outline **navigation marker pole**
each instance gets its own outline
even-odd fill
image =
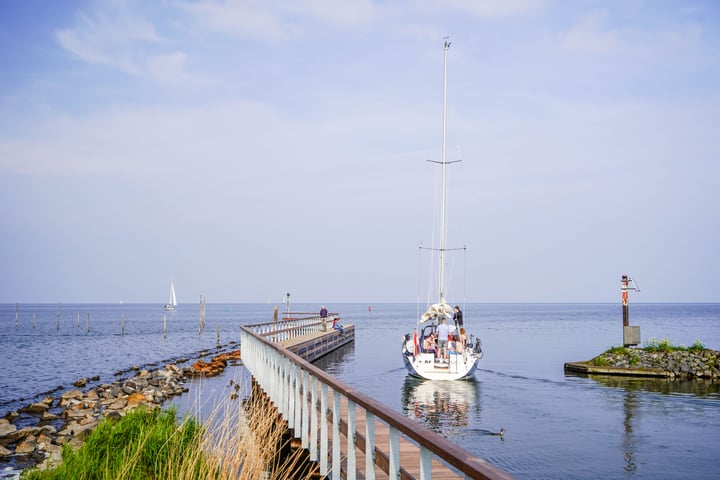
[[[629,321],[628,289],[631,289],[637,292],[641,292],[637,285],[629,275],[622,275],[621,280],[622,318],[623,316],[623,343],[625,347],[636,345],[640,343],[640,326],[630,326]]]

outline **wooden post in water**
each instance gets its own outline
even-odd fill
[[[80,317],[80,313],[78,310],[77,315],[77,326],[79,329],[80,325],[80,321],[81,321]]]
[[[90,313],[88,313],[87,316],[87,332],[89,335],[90,331]]]
[[[125,326],[125,316],[123,313],[121,316],[121,336],[124,336]]]
[[[60,303],[58,303],[57,312],[57,318],[56,327],[56,331],[59,331],[60,327]]]
[[[19,325],[19,305],[20,304],[16,303],[16,329]]]
[[[166,317],[166,313],[163,313],[163,338],[166,339],[167,333],[167,326]]]
[[[216,330],[216,346],[219,347],[220,345],[220,327],[221,326],[217,325]]]
[[[273,316],[273,332],[277,331],[278,313],[278,307],[276,306],[274,307]],[[273,341],[276,341],[275,335],[273,335]]]
[[[199,327],[198,334],[200,335],[204,329],[206,324],[205,304],[205,300],[202,294],[200,296],[200,314]]]
[[[36,325],[36,313],[33,313],[32,322],[32,328],[34,329]]]

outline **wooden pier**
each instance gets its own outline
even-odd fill
[[[339,381],[308,362],[354,340],[354,325],[343,325],[346,334],[324,327],[318,316],[305,319],[293,319],[296,323],[291,325],[281,322],[243,327],[241,340],[244,364],[253,376],[253,381],[271,401],[303,448],[309,452],[310,460],[317,463],[322,477],[336,479],[369,479],[382,478],[412,480],[459,479],[509,480],[513,477],[464,450],[438,434]]]
[[[313,332],[307,333],[301,336],[291,338],[281,341],[280,345],[309,362],[312,362],[321,357],[345,345],[354,341],[355,335],[355,329],[353,325],[343,325],[345,333],[341,335],[339,331],[335,330]]]

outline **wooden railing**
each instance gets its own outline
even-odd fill
[[[324,323],[319,315],[311,313],[299,313],[291,312],[290,315],[299,315],[275,321],[259,324],[245,325],[244,327],[261,336],[270,337],[273,342],[280,342],[305,335],[311,333],[326,331],[332,324],[333,320],[340,316],[336,313],[329,313]]]
[[[512,477],[419,424],[339,381],[272,341],[273,337],[288,334],[294,329],[318,328],[319,317],[314,317],[314,322],[307,318],[308,324],[290,326],[278,323],[242,327],[241,336],[243,362],[258,384],[274,403],[296,437],[309,452],[311,461],[318,462],[321,475],[340,480],[342,468],[345,478],[354,479],[359,472],[366,479],[375,479],[377,468],[391,479],[409,479],[416,478],[410,471],[419,472],[418,477],[422,480],[432,479],[433,464],[438,461],[456,472],[459,478],[472,479],[507,480]],[[416,465],[401,465],[400,445],[401,437],[417,446],[420,455],[413,455]],[[389,429],[387,451],[377,448],[376,422]],[[363,418],[365,426],[362,432],[356,430],[358,418]],[[348,442],[342,446],[340,439],[341,432]],[[356,460],[363,457],[365,465],[357,465]]]

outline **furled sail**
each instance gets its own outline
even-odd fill
[[[453,308],[446,303],[438,303],[430,306],[426,312],[422,314],[419,323],[423,323],[432,320],[438,320],[438,322],[441,318],[452,319],[453,317]]]

